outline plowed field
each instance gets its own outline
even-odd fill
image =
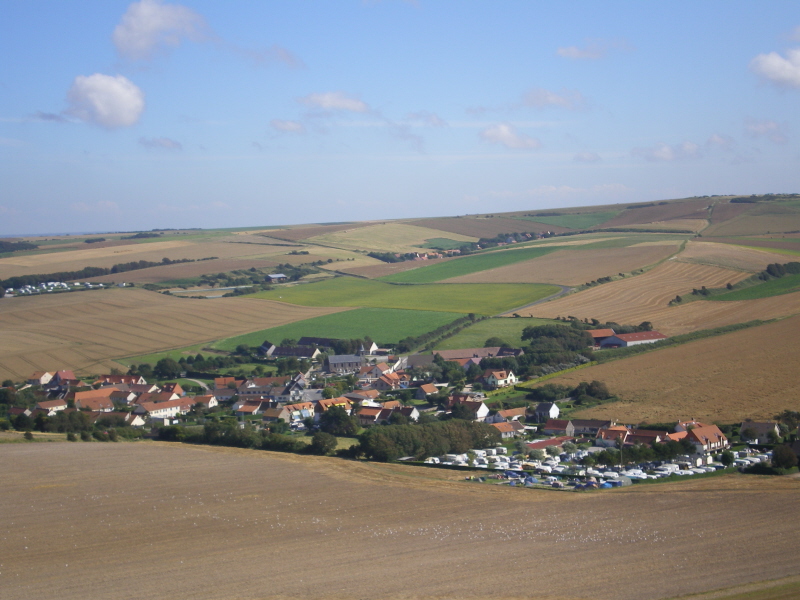
[[[713,199],[703,198],[684,201],[675,201],[664,204],[657,204],[653,206],[647,206],[626,209],[617,217],[602,224],[602,227],[624,227],[629,225],[650,223],[680,219],[706,219],[708,215],[707,207],[713,203]]]
[[[800,317],[796,317],[711,338],[701,340],[583,369],[548,381],[548,383],[572,384],[596,379],[605,382],[623,401],[599,406],[573,415],[577,418],[612,418],[626,423],[651,422],[668,422],[691,417],[704,421],[735,422],[750,418],[754,420],[769,420],[785,409],[800,410],[800,398],[797,393],[800,382],[800,371],[797,367],[797,358],[800,354]]]
[[[628,272],[653,264],[673,254],[677,249],[678,243],[673,241],[671,245],[597,249],[589,251],[573,250],[561,250],[541,257],[510,265],[445,280],[448,283],[551,283],[565,285],[580,285],[588,281],[622,272]]]
[[[69,600],[99,597],[132,600],[159,598],[202,600],[304,598],[310,599],[511,598],[626,600],[655,600],[796,574],[796,542],[800,529],[796,515],[800,486],[793,479],[732,476],[581,494],[517,489],[463,482],[463,473],[230,449],[219,449],[139,442],[127,444],[55,443],[12,444],[3,448],[5,466],[0,496],[4,516],[0,541],[0,579],[4,600]],[[577,565],[567,575],[563,565]],[[529,575],[534,560],[536,577]]]
[[[708,287],[722,287],[729,282],[734,283],[747,277],[747,273],[703,265],[682,263],[671,260],[641,275],[605,284],[549,302],[516,311],[520,314],[549,318],[560,316],[574,316],[580,318],[596,318],[602,321],[613,321],[625,324],[639,323],[646,320],[652,322],[659,330],[668,329],[663,319],[658,319],[666,312],[680,309],[668,307],[668,302],[676,296],[690,293],[693,288]],[[676,332],[665,330],[668,335]],[[711,304],[706,302],[691,304]]]
[[[569,229],[525,220],[501,217],[484,218],[466,217],[454,218],[422,219],[410,222],[415,225],[478,238],[491,238],[500,234],[522,232],[539,232],[552,231],[558,233],[569,231]]]
[[[267,328],[342,310],[335,308],[310,308],[260,300],[229,298],[210,300],[181,299],[142,290],[129,288],[65,293],[51,296],[8,298],[0,301],[0,379],[24,380],[32,371],[66,369],[96,373],[108,369],[112,359],[186,346]]]

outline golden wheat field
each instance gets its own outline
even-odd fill
[[[683,262],[691,262],[753,272],[764,270],[768,264],[777,261],[774,253],[729,244],[717,243],[706,241],[689,241],[684,249],[676,260]]]
[[[597,286],[565,297],[517,311],[520,315],[553,318],[559,316],[574,316],[581,319],[590,318],[621,323],[637,323],[647,320],[653,322],[658,327],[664,327],[655,315],[657,311],[666,309],[669,301],[677,295],[683,295],[703,286],[711,288],[738,282],[750,274],[712,266],[684,263],[670,260],[643,274]]]
[[[462,276],[446,280],[447,283],[549,283],[565,285],[578,285],[606,276],[614,276],[621,272],[628,273],[632,271],[655,263],[668,257],[677,251],[679,242],[672,242],[671,245],[659,245],[640,247],[594,249],[590,251],[570,250],[560,250],[544,256],[519,263]]]
[[[49,296],[8,298],[0,302],[0,379],[24,380],[32,371],[66,369],[91,373],[107,370],[113,359],[185,346],[251,332],[342,310],[338,308],[312,308],[254,299],[225,298],[213,300],[181,299],[139,289],[108,289],[65,293]]]
[[[370,225],[365,227],[348,229],[309,238],[308,242],[321,244],[351,250],[360,250],[390,252],[418,252],[425,247],[426,240],[444,236],[439,231],[410,224],[391,222]],[[450,233],[446,238],[461,242],[476,242],[477,238]]]
[[[573,414],[577,418],[610,418],[627,423],[649,422],[654,423],[673,422],[679,419],[692,418],[712,422],[732,423],[746,419],[769,420],[785,409],[800,411],[800,398],[797,391],[800,386],[800,373],[796,359],[800,354],[800,315],[787,319],[727,334],[642,354],[625,359],[586,368],[552,379],[547,382],[574,385],[581,381],[601,380],[622,400]]]
[[[357,222],[328,225],[301,226],[285,229],[272,229],[264,232],[262,235],[283,240],[296,241],[304,240],[308,238],[334,232],[346,230],[350,230],[371,225],[371,222],[366,221],[364,222]]]
[[[400,599],[437,598],[654,600],[742,585],[796,575],[797,504],[800,499],[800,482],[792,479],[736,475],[583,494],[503,487],[462,481],[464,473],[243,450],[139,442],[126,444],[60,443],[6,444],[0,447],[6,466],[0,494],[4,517],[0,530],[0,583],[4,600],[103,598],[133,600],[156,598],[204,600],[241,599]]]

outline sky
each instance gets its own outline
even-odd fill
[[[0,235],[259,226],[454,215],[649,201],[700,195],[800,192],[800,1],[566,2],[437,0],[233,0],[227,1],[1,0],[0,19]]]

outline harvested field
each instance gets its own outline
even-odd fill
[[[796,574],[796,540],[800,530],[795,514],[800,495],[798,480],[737,475],[583,494],[505,488],[464,482],[459,472],[252,451],[138,442],[134,443],[10,444],[2,447],[6,464],[0,498],[5,512],[0,557],[3,600],[91,599],[99,589],[108,600],[158,598],[205,600],[237,598],[381,599],[410,598],[531,598],[532,586],[540,599],[655,600]],[[536,557],[536,578],[508,575],[530,569],[531,555]],[[565,577],[564,564],[581,566]],[[298,557],[314,568],[298,569]],[[770,535],[754,536],[753,531],[770,531]],[[166,463],[180,468],[153,468]]]
[[[658,221],[639,225],[638,224],[628,225],[633,229],[644,229],[648,230],[652,229],[668,231],[688,231],[697,232],[702,230],[709,225],[708,219],[675,219],[673,220]]]
[[[754,205],[746,203],[732,203],[728,201],[715,203],[711,216],[711,221],[712,225],[716,225],[737,217],[748,211]]]
[[[364,222],[342,223],[343,224],[311,226],[283,229],[268,230],[265,234],[270,237],[284,240],[295,241],[304,240],[313,237],[336,232],[355,229],[372,225],[374,223],[366,221]]]
[[[280,263],[273,260],[259,259],[220,259],[197,262],[167,265],[90,278],[81,281],[109,283],[113,282],[144,283],[158,283],[180,279],[198,277],[205,274],[225,272],[252,268],[265,268],[274,266]]]
[[[396,263],[385,263],[377,260],[376,263],[370,266],[352,267],[340,267],[338,270],[362,277],[373,279],[387,276],[413,269],[420,268],[420,261],[407,261]],[[436,264],[452,260],[454,258],[443,258],[425,261],[425,265]]]
[[[424,247],[427,239],[441,237],[441,232],[416,225],[393,222],[388,222],[357,228],[351,228],[310,238],[309,242],[353,250],[405,253],[410,252],[417,252]],[[476,242],[476,238],[451,234],[453,241]]]
[[[142,260],[155,262],[159,262],[165,257],[172,260],[183,259],[197,259],[213,257],[226,258],[254,257],[270,252],[263,247],[252,245],[220,242],[197,243],[185,241],[165,241],[160,242],[133,244],[104,248],[58,252],[46,254],[13,257],[0,259],[0,279],[21,275],[80,270],[88,266],[111,268],[115,264]]]
[[[800,230],[800,202],[794,199],[793,201],[771,202],[749,204],[750,209],[724,222],[711,226],[703,233],[707,236],[730,236],[759,235],[771,233],[793,232]]]
[[[800,399],[797,394],[800,376],[796,361],[800,336],[800,315],[791,318],[719,336],[699,340],[583,369],[552,379],[548,383],[572,384],[596,379],[604,382],[622,400],[572,414],[577,418],[613,418],[627,423],[650,422],[668,422],[691,417],[704,421],[730,423],[750,418],[754,420],[769,420],[785,409],[800,410]]]
[[[714,201],[707,198],[699,198],[682,201],[673,201],[652,206],[643,206],[636,208],[627,208],[618,216],[602,224],[602,227],[624,227],[632,225],[652,223],[680,219],[708,219],[707,207]]]
[[[735,283],[749,276],[748,273],[716,267],[678,262],[671,260],[643,274],[612,282],[526,309],[515,311],[524,316],[529,315],[553,319],[558,316],[574,316],[580,318],[596,318],[602,321],[612,321],[624,324],[637,324],[643,321],[651,321],[656,328],[671,336],[678,332],[668,327],[669,321],[661,318],[675,311],[692,307],[668,307],[668,302],[677,295],[683,295],[703,286],[711,288],[724,286],[728,283]],[[759,317],[754,315],[747,320]],[[691,304],[710,304],[697,302]]]
[[[765,251],[761,251],[728,244],[700,241],[689,241],[685,249],[675,260],[682,262],[690,262],[753,272],[764,270],[768,264],[776,261],[774,254]]]
[[[443,218],[421,219],[410,222],[410,224],[466,236],[470,236],[474,238],[491,238],[500,234],[511,233],[552,231],[560,234],[570,229],[521,219],[502,217],[483,218],[469,217],[454,217],[452,218]]]
[[[718,243],[761,249],[765,251],[787,251],[787,253],[800,253],[800,240],[790,234],[786,234],[779,237],[757,237],[735,238],[721,238],[717,237],[707,241]]]
[[[309,308],[268,301],[237,298],[210,300],[181,299],[138,289],[108,289],[35,297],[4,298],[0,304],[0,379],[24,380],[32,371],[64,369],[94,373],[108,370],[112,359],[182,347],[284,324],[341,310],[334,308]]]
[[[667,258],[677,250],[678,242],[671,242],[670,245],[657,245],[642,247],[595,249],[586,252],[579,250],[560,250],[548,255],[514,264],[445,280],[446,283],[549,283],[574,286],[602,277],[616,275],[621,272],[627,273]]]

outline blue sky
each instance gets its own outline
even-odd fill
[[[163,227],[227,227],[466,214],[664,199],[695,195],[800,192],[800,2],[605,2],[601,3],[360,0],[279,2],[187,0],[183,2],[90,0],[78,2],[7,0],[0,7],[0,234],[133,230]]]

